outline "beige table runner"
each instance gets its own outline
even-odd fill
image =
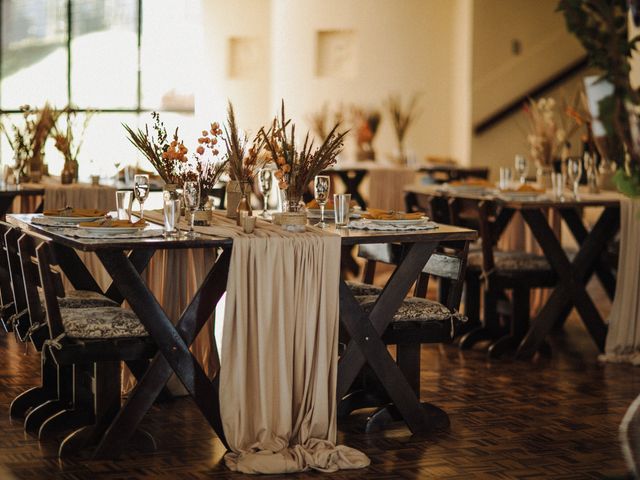
[[[370,460],[360,452],[345,446],[336,446],[337,426],[336,409],[337,353],[339,321],[339,278],[340,238],[311,227],[304,234],[292,234],[259,219],[255,234],[247,235],[222,214],[215,214],[213,227],[195,227],[201,233],[234,239],[228,282],[221,352],[220,391],[221,414],[225,435],[231,450],[225,457],[226,464],[232,470],[247,473],[288,473],[314,469],[329,472],[344,469],[366,467]],[[154,219],[154,212],[146,217]]]

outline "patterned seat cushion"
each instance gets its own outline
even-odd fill
[[[132,337],[143,337],[148,335],[147,331],[133,312],[119,307],[102,307],[100,308],[70,308],[61,309],[62,320],[65,330],[66,336],[70,338],[87,339],[98,339]]]
[[[544,256],[533,254],[535,253],[512,251],[494,251],[495,270],[504,271],[522,271],[531,270],[529,271],[552,270],[547,260]],[[468,256],[468,264],[469,268],[482,269],[482,252],[470,252]]]
[[[65,293],[65,297],[59,297],[58,300],[60,308],[85,308],[108,307],[118,307],[119,305],[115,302],[107,297],[97,292],[82,290],[71,290]],[[42,291],[40,291],[40,300],[42,305],[44,305],[44,295]]]
[[[357,282],[347,281],[347,285],[355,297],[362,296],[378,295],[382,292],[382,288],[370,284]]]
[[[456,325],[461,322],[466,322],[466,317],[458,312],[452,312],[445,306],[438,302],[423,298],[415,297],[410,297],[405,299],[398,310],[394,315],[392,324],[393,328],[403,328],[423,323],[442,322],[451,322],[452,336]],[[360,305],[366,314],[370,313],[378,297],[370,295],[356,297]]]

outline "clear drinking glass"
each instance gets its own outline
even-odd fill
[[[132,200],[132,192],[129,190],[117,190],[116,193],[116,208],[117,216],[118,220],[130,220],[130,212]]]
[[[499,189],[504,190],[509,188],[511,184],[512,180],[512,172],[511,168],[507,167],[500,167]]]
[[[169,237],[177,235],[178,231],[177,229],[177,225],[180,214],[180,199],[168,199],[164,201],[163,209],[164,217],[164,232],[165,237]]]
[[[336,227],[340,227],[345,226],[349,223],[349,214],[350,208],[351,194],[334,194],[334,207],[335,221]]]
[[[520,182],[522,184],[526,183],[526,179],[528,172],[529,167],[527,159],[524,155],[515,155],[515,170],[517,175],[519,176]]]
[[[567,160],[567,176],[573,187],[573,193],[575,200],[579,200],[578,187],[579,189],[579,183],[582,173],[582,163],[581,158],[577,157],[572,157]]]
[[[189,230],[187,234],[187,238],[194,238],[199,235],[194,231],[195,213],[199,205],[200,199],[200,193],[199,182],[195,181],[186,181],[183,186],[184,192],[183,192],[185,204],[185,209],[189,211],[190,215],[189,222]]]
[[[150,187],[149,182],[149,176],[146,174],[136,174],[134,178],[134,194],[140,205],[140,219],[144,219],[144,203],[148,196]]]
[[[320,228],[324,228],[328,227],[328,224],[324,222],[324,213],[326,202],[327,202],[330,188],[330,177],[326,175],[317,175],[314,180],[314,197],[320,208],[321,217],[320,222],[314,225]]]
[[[268,208],[268,200],[272,189],[273,179],[272,170],[265,168],[259,170],[258,175],[259,185],[259,189],[263,197],[263,210],[260,216],[265,219],[270,218],[270,216],[267,210]]]
[[[566,182],[566,176],[562,173],[552,173],[552,185],[554,197],[560,200],[564,200],[564,189]]]

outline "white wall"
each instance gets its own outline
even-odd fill
[[[272,106],[276,110],[281,98],[285,99],[289,112],[298,122],[326,102],[379,106],[389,93],[401,93],[407,100],[415,92],[422,92],[421,105],[423,112],[413,129],[408,133],[407,146],[414,149],[419,159],[426,154],[450,154],[452,141],[451,126],[453,93],[450,68],[453,51],[454,2],[447,0],[305,0],[273,0],[272,22],[273,45],[272,70]],[[316,35],[319,30],[345,30],[353,32],[355,47],[353,51],[351,78],[317,77],[315,69]],[[383,119],[375,144],[377,151],[382,155],[393,152],[395,144],[391,124],[383,114]]]

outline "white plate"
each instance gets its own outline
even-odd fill
[[[320,209],[307,209],[307,214],[308,218],[320,219],[321,215]],[[331,220],[335,217],[334,209],[325,209],[324,215],[325,219]],[[352,210],[350,213],[350,218],[354,219],[355,218],[360,218],[362,214],[357,213]]]
[[[367,220],[373,224],[380,225],[403,226],[418,225],[424,223],[426,223],[430,218],[425,216],[419,219],[400,219],[396,220],[384,219],[370,219]]]
[[[144,230],[144,227],[94,227],[78,226],[78,228],[86,231],[90,233],[98,233],[106,235],[114,234],[133,233]]]
[[[504,198],[511,200],[533,200],[537,199],[542,196],[544,196],[544,192],[528,192],[524,191],[522,192],[500,192],[499,195]]]
[[[42,215],[42,217],[47,218],[59,223],[76,224],[83,222],[88,222],[98,220],[104,218],[104,216],[92,217],[76,217],[60,216],[56,216]]]

